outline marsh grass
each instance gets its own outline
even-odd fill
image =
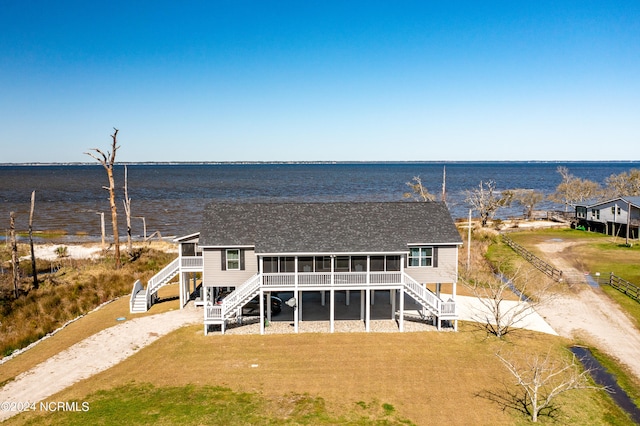
[[[151,249],[145,249],[138,261],[126,263],[121,270],[114,270],[113,259],[105,258],[97,261],[91,260],[64,259],[54,262],[56,268],[51,268],[52,262],[39,261],[39,289],[33,289],[31,277],[24,273],[29,271],[31,262],[24,262],[23,279],[20,285],[21,293],[17,300],[12,297],[11,274],[5,273],[0,278],[0,355],[5,356],[20,348],[24,347],[50,333],[68,321],[86,313],[103,303],[129,293],[135,279],[147,280],[175,255],[171,255]]]

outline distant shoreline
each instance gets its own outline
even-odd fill
[[[152,166],[173,165],[289,165],[320,165],[343,164],[347,165],[362,164],[382,165],[387,164],[440,164],[444,165],[451,164],[583,164],[587,163],[600,164],[629,164],[638,163],[640,160],[457,160],[425,161],[416,160],[398,161],[368,161],[347,160],[343,161],[176,161],[116,162],[115,165],[148,165]],[[24,162],[22,163],[0,163],[0,167],[21,166],[102,166],[96,162]]]

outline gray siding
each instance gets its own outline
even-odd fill
[[[587,214],[587,219],[596,222],[605,223],[610,222],[614,222],[623,224],[627,224],[627,216],[628,204],[620,200],[614,200],[588,209]],[[600,210],[600,216],[598,220],[593,214],[593,209]],[[612,207],[616,208],[615,215],[612,211]],[[620,214],[618,214],[618,209],[620,210]]]
[[[231,270],[223,271],[221,266],[222,259],[221,255],[222,249],[203,249],[203,256],[204,267],[203,272],[203,286],[238,286],[246,281],[258,272],[257,257],[254,249],[244,249],[245,266],[245,270]]]
[[[421,283],[448,283],[457,282],[458,246],[440,246],[438,249],[438,267],[406,267],[405,272],[414,279]]]

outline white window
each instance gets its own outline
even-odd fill
[[[226,249],[226,270],[240,270],[240,249]]]
[[[412,247],[410,249],[408,266],[412,267],[417,266],[433,266],[433,247]]]

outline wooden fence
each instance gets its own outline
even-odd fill
[[[539,270],[558,282],[562,281],[563,277],[563,272],[544,261],[515,242],[506,235],[502,234],[503,241],[517,253]]]
[[[637,286],[619,277],[610,272],[609,285],[627,295],[636,301],[640,302],[640,287]]]

